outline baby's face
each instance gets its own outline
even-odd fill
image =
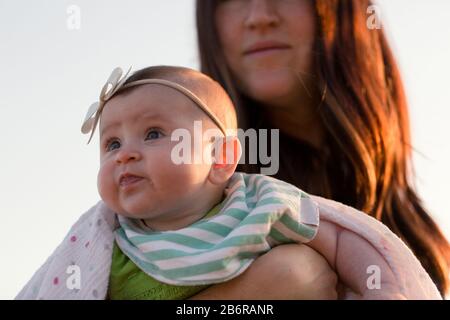
[[[100,169],[98,175],[98,187],[100,195],[107,205],[117,213],[128,217],[149,220],[170,222],[171,219],[180,219],[193,213],[187,208],[195,208],[195,203],[203,200],[208,194],[208,175],[212,165],[207,163],[177,165],[171,159],[172,150],[180,141],[171,141],[171,134],[175,129],[186,128],[193,137],[194,120],[204,120],[202,111],[184,95],[172,89],[157,85],[144,85],[117,96],[108,101],[102,113],[100,127]],[[192,157],[195,152],[203,152],[203,150],[192,150]],[[202,121],[203,127],[207,126],[206,121]],[[208,145],[207,141],[203,141],[204,146]]]

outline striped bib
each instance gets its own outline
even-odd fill
[[[143,271],[150,276],[164,283],[176,285],[204,285],[227,281],[239,275],[258,257],[277,245],[288,243],[305,243],[311,241],[316,234],[319,224],[319,210],[315,202],[305,193],[292,185],[267,176],[256,174],[247,174],[236,172],[230,180],[225,197],[219,207],[219,212],[211,217],[204,218],[184,228],[172,231],[152,231],[145,227],[140,220],[118,216],[120,226],[115,232],[116,241],[121,250]]]

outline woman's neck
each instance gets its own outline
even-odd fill
[[[285,134],[297,139],[302,140],[310,144],[319,150],[323,145],[324,141],[324,128],[318,110],[321,100],[309,98],[306,99],[287,99],[284,101],[279,101],[277,105],[263,106],[263,112],[264,118],[269,122],[272,128],[278,128]]]

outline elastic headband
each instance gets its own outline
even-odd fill
[[[145,84],[157,84],[166,86],[174,89],[180,92],[192,100],[198,107],[204,111],[223,133],[226,137],[226,132],[225,127],[222,123],[213,113],[202,100],[191,91],[179,84],[165,79],[144,79],[131,82],[124,85],[131,68],[127,72],[123,78],[122,75],[122,68],[115,68],[109,77],[106,83],[103,87],[100,94],[99,101],[92,104],[89,108],[80,131],[84,134],[91,133],[88,142],[90,142],[94,133],[106,102],[112,98],[117,93],[121,90],[128,88]]]

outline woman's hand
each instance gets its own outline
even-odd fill
[[[215,285],[190,298],[193,299],[253,299],[257,300],[296,299],[337,299],[337,277],[324,258],[314,250],[305,245],[297,244],[285,244],[274,248],[254,261],[243,274],[227,282]]]

